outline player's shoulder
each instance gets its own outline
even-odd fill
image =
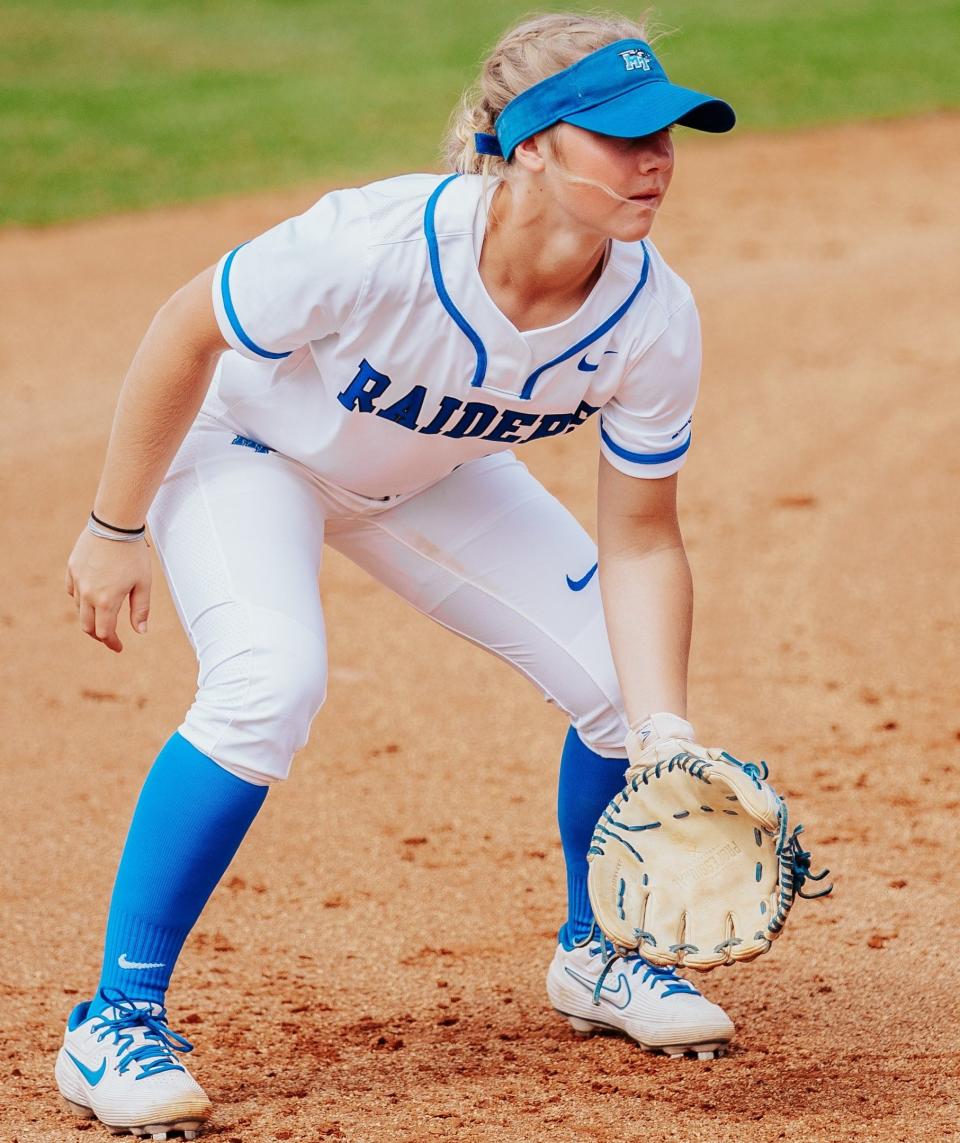
[[[319,245],[326,249],[332,245],[347,256],[361,256],[362,251],[372,254],[376,249],[424,238],[424,214],[427,201],[446,176],[431,174],[411,174],[386,179],[359,186],[336,188],[325,193],[300,215],[288,220],[283,224],[303,250]]]
[[[692,292],[688,284],[667,262],[654,243],[649,238],[639,242],[631,243],[613,242],[613,265],[625,281],[636,283],[646,274],[643,290],[647,304],[661,310],[667,319],[680,308],[692,300]]]
[[[480,179],[470,176],[452,177],[448,174],[413,173],[389,178],[371,183],[359,188],[368,209],[375,244],[399,243],[425,239],[424,226],[429,204],[435,193],[444,184],[441,208],[430,211],[433,225],[441,230],[471,225],[479,191]]]
[[[371,201],[392,202],[424,202],[442,181],[449,177],[443,174],[431,173],[409,173],[371,182],[359,188]]]
[[[325,193],[299,217],[309,221],[315,219],[318,225],[334,216],[341,223],[380,221],[381,225],[386,219],[400,219],[406,216],[422,218],[424,206],[433,191],[443,179],[443,175],[411,174],[386,179],[359,186],[336,188]]]

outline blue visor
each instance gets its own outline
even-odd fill
[[[601,134],[629,139],[651,134],[675,123],[709,132],[727,132],[735,125],[735,112],[725,101],[672,84],[648,44],[639,40],[623,40],[600,49],[521,93],[507,104],[495,123],[496,135],[476,134],[477,152],[510,158],[518,143],[561,121]]]

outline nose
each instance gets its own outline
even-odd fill
[[[673,144],[669,129],[665,129],[638,140],[638,161],[640,171],[644,174],[652,174],[669,170],[673,164]]]

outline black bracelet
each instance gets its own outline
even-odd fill
[[[140,535],[145,533],[145,525],[138,528],[131,529],[121,528],[107,523],[97,517],[92,510],[89,517],[97,524],[102,527],[121,534],[128,535]]]

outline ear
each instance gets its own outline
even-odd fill
[[[539,173],[545,169],[545,156],[539,145],[542,134],[537,134],[518,143],[514,151],[514,157],[518,164],[528,170]]]

